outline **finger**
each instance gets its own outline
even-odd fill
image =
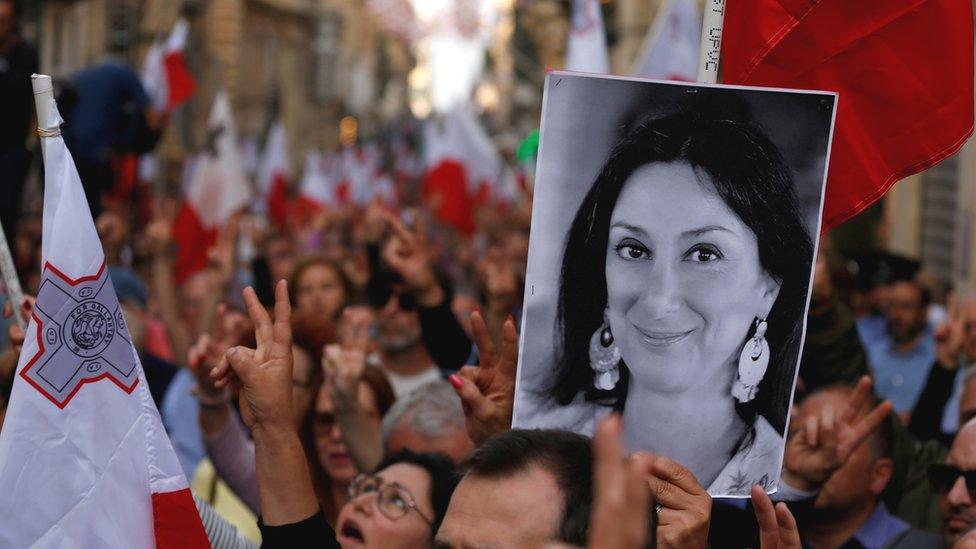
[[[774,549],[778,546],[779,532],[779,528],[777,520],[776,512],[769,497],[761,487],[757,485],[752,487],[752,499],[753,509],[760,531],[760,546],[764,549]]]
[[[860,414],[864,405],[871,393],[872,381],[868,375],[863,375],[859,380],[855,388],[848,399],[845,411],[841,414],[840,419],[843,424],[852,424]]]
[[[415,243],[415,235],[404,225],[402,221],[392,214],[388,213],[386,215],[387,222],[393,231],[395,237],[399,239],[402,243],[409,248],[413,247]]]
[[[212,335],[214,340],[222,341],[226,338],[225,327],[225,321],[227,309],[226,304],[221,303],[217,306],[213,322]]]
[[[461,368],[457,373],[460,377],[473,383],[475,383],[477,379],[478,375],[482,370],[479,366],[466,365]]]
[[[623,448],[620,440],[621,428],[621,420],[619,415],[613,414],[598,424],[593,441],[595,464],[595,477],[598,505],[602,502],[619,504],[623,502],[626,489],[624,478],[625,472],[623,457]]]
[[[477,387],[476,384],[457,375],[453,375],[448,378],[452,386],[461,399],[465,409],[479,419],[484,419],[490,416],[491,406],[488,400]]]
[[[354,315],[353,320],[353,331],[351,339],[352,349],[359,350],[365,352],[369,343],[369,318],[365,315]]]
[[[502,352],[501,359],[498,364],[498,369],[500,373],[509,377],[514,378],[516,368],[518,359],[518,337],[513,317],[510,314],[503,326],[502,335]]]
[[[648,454],[638,455],[633,456],[629,463],[626,481],[627,490],[625,508],[629,510],[629,525],[625,524],[625,529],[633,533],[632,538],[627,546],[632,547],[646,547],[649,536],[649,521],[653,500],[646,483],[642,481],[646,476],[655,456]]]
[[[654,476],[669,483],[674,485],[688,494],[693,495],[702,495],[707,493],[690,470],[676,461],[664,456],[659,455],[654,459],[652,472]]]
[[[827,404],[821,411],[819,431],[820,445],[826,447],[831,448],[836,447],[837,443],[836,416],[833,406]]]
[[[961,319],[961,317],[956,297],[955,292],[950,292],[947,297],[947,301],[948,317],[950,321],[954,323],[958,323]]]
[[[272,356],[279,357],[290,356],[292,344],[291,321],[291,308],[288,294],[287,283],[285,280],[280,280],[276,286],[275,293],[274,320],[272,338],[273,343]]]
[[[271,320],[266,309],[260,302],[253,288],[248,286],[242,292],[248,314],[254,326],[256,343],[259,348],[265,347],[271,343],[273,334]]]
[[[893,404],[889,401],[884,401],[876,407],[863,418],[854,425],[849,436],[844,439],[842,451],[851,452],[886,420],[888,416],[893,410]]]
[[[479,365],[483,367],[493,367],[496,361],[495,348],[485,321],[483,315],[478,309],[471,313],[471,325],[472,333],[479,355]]]
[[[3,308],[3,318],[10,318],[13,314],[13,307],[11,301],[5,301]]]
[[[818,418],[815,414],[811,416],[807,417],[804,426],[804,433],[807,445],[813,448],[817,448],[819,444],[818,429],[819,423]]]
[[[801,548],[800,538],[796,522],[792,514],[785,503],[781,502],[775,506],[776,518],[778,526],[778,547],[784,549]]]

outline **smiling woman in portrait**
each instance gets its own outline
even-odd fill
[[[637,124],[616,143],[578,209],[569,231],[561,265],[557,313],[557,370],[545,392],[554,403],[553,413],[578,416],[588,423],[614,409],[623,411],[627,447],[664,454],[687,466],[713,495],[748,495],[751,485],[774,485],[783,450],[783,436],[797,362],[813,254],[812,242],[800,213],[791,173],[777,148],[747,115],[726,113],[702,102],[695,107]]]

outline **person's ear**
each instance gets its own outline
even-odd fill
[[[782,285],[782,281],[768,272],[763,271],[759,282],[761,318],[768,318],[771,310],[775,303]]]
[[[892,476],[893,472],[893,460],[885,457],[875,460],[871,467],[870,476],[870,487],[872,494],[879,495],[884,491]],[[865,444],[870,443],[869,441],[864,441]]]

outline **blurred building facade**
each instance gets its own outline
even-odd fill
[[[382,116],[395,116],[407,103],[395,95],[380,103],[386,89],[401,90],[412,62],[407,46],[393,36],[380,32],[360,0],[50,0],[42,3],[37,24],[42,70],[62,79],[113,54],[139,70],[146,52],[152,41],[166,36],[181,13],[191,23],[185,57],[197,81],[197,92],[191,101],[175,111],[158,150],[166,173],[173,177],[186,154],[199,150],[204,145],[207,118],[215,92],[220,88],[230,95],[241,138],[260,143],[274,118],[280,118],[288,131],[292,166],[298,166],[308,147],[327,149],[337,145],[340,119],[350,114],[361,118],[360,127]]]

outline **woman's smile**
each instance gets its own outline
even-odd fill
[[[665,331],[646,329],[634,325],[634,327],[646,344],[654,348],[668,347],[681,341],[694,332],[694,330],[680,331]]]

